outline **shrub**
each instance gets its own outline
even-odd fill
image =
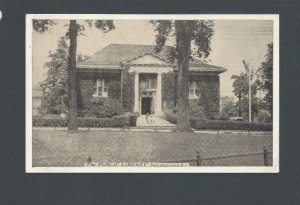
[[[119,127],[132,126],[136,126],[136,115],[135,115],[129,114],[131,115],[121,115],[115,116],[111,118],[78,118],[78,126],[81,127]],[[67,127],[68,123],[68,119],[63,119],[59,117],[44,117],[36,116],[34,117],[33,118],[33,126],[41,126],[62,127]]]
[[[189,103],[189,113],[191,117],[195,117],[203,119],[206,119],[206,112],[205,112],[203,107],[200,105],[198,100],[190,100]],[[177,106],[172,109],[173,113],[177,113],[178,109]]]
[[[217,121],[218,120],[228,121],[230,118],[227,113],[223,112],[221,112],[215,117]]]
[[[65,119],[58,117],[47,117],[37,116],[33,116],[33,122],[32,120],[33,126],[48,126],[59,127],[63,127],[67,126],[68,123],[67,119]]]
[[[111,118],[78,118],[78,121],[79,127],[120,127],[129,126],[129,117],[124,115],[119,115],[121,116],[115,116]]]
[[[119,115],[123,113],[123,109],[120,101],[116,99],[106,98],[102,98],[98,97],[100,98],[93,98],[92,101],[88,106],[86,111],[86,115],[90,117],[105,118],[110,118],[114,116]]]
[[[266,110],[259,110],[257,116],[257,120],[260,122],[265,122],[270,123],[272,122],[272,118],[268,111]]]
[[[191,117],[195,117],[203,119],[206,119],[206,115],[203,107],[201,106],[200,105],[199,100],[190,100],[189,103],[189,109],[190,115]]]
[[[272,124],[266,123],[254,123],[231,121],[210,120],[205,120],[193,117],[190,118],[191,127],[192,127],[196,129],[201,129],[222,130],[247,130],[266,131],[272,131]],[[166,119],[170,122],[176,124],[177,122],[177,116],[174,114],[169,114],[171,113],[167,114],[166,115]]]

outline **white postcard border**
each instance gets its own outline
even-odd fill
[[[200,15],[196,14],[186,15],[163,15],[153,14],[149,15],[141,14],[68,14],[26,14],[26,46],[25,50],[26,54],[26,117],[25,121],[26,129],[26,161],[26,173],[279,173],[279,14],[216,14]],[[166,167],[162,168],[156,167],[32,167],[32,19],[102,19],[125,20],[172,20],[176,19],[187,20],[193,20],[197,19],[210,20],[273,20],[273,26],[273,88],[273,167],[256,167],[250,166],[252,167],[231,167],[227,166],[221,167]]]

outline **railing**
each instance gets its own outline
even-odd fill
[[[196,155],[194,159],[189,159],[171,160],[164,161],[167,163],[184,163],[195,164],[195,166],[211,166],[206,162],[211,161],[217,160],[232,159],[246,157],[257,156],[261,155],[262,156],[261,160],[263,161],[263,165],[266,166],[271,166],[272,164],[272,159],[270,159],[272,155],[273,152],[267,150],[264,146],[262,152],[242,153],[240,154],[224,155],[212,157],[209,157],[203,158],[198,150],[196,153]]]

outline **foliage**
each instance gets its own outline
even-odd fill
[[[89,56],[84,55],[80,53],[77,55],[77,62],[81,62]]]
[[[270,114],[267,110],[259,110],[257,114],[257,119],[259,122],[268,123],[272,123],[272,118]]]
[[[106,98],[102,98],[98,97],[96,98],[92,98],[92,100],[90,104],[85,108],[85,114],[90,117],[105,118],[110,118],[114,116],[119,115],[123,113],[123,109],[120,101],[116,99]]]
[[[258,79],[259,89],[267,93],[266,94],[264,98],[264,99],[267,105],[269,112],[271,115],[272,116],[273,93],[273,43],[269,43],[271,44],[268,44],[268,48],[265,60],[262,64],[258,71],[259,81]]]
[[[108,97],[114,99],[120,99],[121,95],[121,83],[118,81],[110,81],[108,84]]]
[[[190,58],[197,57],[205,61],[209,55],[211,51],[211,40],[214,34],[214,21],[210,20],[191,20],[189,21],[185,21],[186,24],[189,24],[191,33],[191,40],[192,46],[190,52]],[[155,42],[156,43],[155,50],[156,52],[160,52],[162,50],[168,39],[168,37],[175,35],[177,38],[178,33],[176,33],[176,29],[174,29],[175,25],[175,21],[165,20],[153,20],[149,21],[154,25],[154,31],[156,31]],[[171,56],[169,56],[169,60],[177,59],[178,52],[177,45],[175,45],[176,49],[171,51]]]
[[[216,117],[219,113],[219,104],[220,100],[219,99],[220,91],[219,76],[211,76],[207,75],[209,76],[204,76],[198,77],[197,82],[200,89],[200,93],[199,104],[204,109],[205,113],[207,119],[215,119]]]
[[[56,117],[52,117],[46,116],[48,117],[38,116],[33,116],[32,121],[33,126],[44,126],[59,127],[63,127],[67,126],[68,120],[64,118],[61,118],[57,116]]]
[[[249,119],[249,98],[247,97],[243,98],[242,98],[240,102],[239,100],[236,104],[237,108],[239,108],[240,106],[241,110],[243,119]],[[258,112],[259,108],[259,102],[260,102],[258,98],[256,97],[252,97],[251,100],[251,110],[252,120],[254,119]]]
[[[249,91],[248,78],[249,78],[247,73],[240,72],[242,73],[239,75],[232,75],[231,78],[232,79],[234,80],[233,85],[233,89],[234,87],[233,93],[239,98],[240,95],[242,99],[243,98],[247,96]],[[255,84],[251,84],[251,96],[255,96],[257,93],[257,83],[253,83]],[[252,81],[254,78],[254,73],[252,72],[250,77]]]
[[[78,118],[78,123],[79,127],[123,127],[136,126],[136,116],[134,115],[120,115],[110,118]],[[66,127],[68,124],[68,120],[57,117],[42,117],[34,116],[33,119],[33,126],[41,126],[62,127]]]
[[[191,117],[190,121],[193,128],[201,130],[201,129],[210,130],[242,130],[263,131],[272,131],[272,124],[268,123],[253,123],[232,121],[212,120],[204,120],[200,118]],[[166,113],[166,120],[172,123],[177,123],[177,115],[168,113],[167,115]]]
[[[234,117],[237,116],[238,112],[237,114],[237,109],[235,104],[233,103],[235,102],[229,101],[225,103],[224,104],[220,113],[218,117],[218,119],[223,120],[229,120],[230,117]]]
[[[51,29],[52,26],[56,24],[57,23],[52,20],[47,19],[43,20],[39,20],[35,19],[33,21],[33,26],[34,30],[38,32],[43,33]]]
[[[189,107],[190,116],[193,117],[201,118],[202,119],[206,119],[206,113],[204,107],[200,105],[200,104],[199,100],[190,100]]]
[[[162,99],[165,103],[166,101],[166,108],[171,109],[175,106],[175,78],[176,76],[174,72],[170,72],[166,73],[163,73],[162,76]]]
[[[203,119],[207,119],[205,109],[200,104],[198,100],[189,100],[189,113],[191,117],[195,117]],[[178,112],[178,108],[176,105],[174,108],[166,111],[166,113],[169,113],[171,110],[171,113],[173,113],[177,114]]]
[[[211,40],[214,34],[214,28],[213,30],[214,25],[214,21],[209,20],[203,21],[205,20],[198,20],[200,21],[196,21],[194,25],[194,31],[192,37],[192,42],[195,46],[196,47],[195,50],[197,50],[193,52],[193,54],[203,60],[205,60],[209,55],[211,51]]]
[[[190,79],[196,81],[200,90],[200,96],[199,100],[189,100],[189,112],[191,116],[198,116],[204,119],[208,118],[209,119],[214,119],[218,117],[219,107],[219,76],[203,75],[199,75],[190,77]],[[167,107],[169,109],[173,109],[176,113],[178,108],[173,106],[175,100],[176,92],[174,87],[168,85],[174,85],[174,82],[170,82],[172,78],[169,77],[164,77],[162,81],[166,80],[166,82],[163,82],[163,90],[162,96],[163,94],[163,99],[167,101],[167,105],[169,103],[172,105]],[[167,76],[170,74],[165,74]],[[171,74],[174,75],[176,74]]]
[[[233,92],[238,98],[237,108],[238,110],[238,114],[241,118],[242,116],[246,119],[247,119],[246,114],[250,112],[247,110],[249,106],[249,103],[247,104],[245,99],[248,99],[249,91],[249,83],[248,85],[249,78],[249,74],[241,72],[240,76],[236,75],[232,75],[230,78],[234,80],[233,85]],[[252,113],[256,109],[254,104],[256,103],[255,97],[257,93],[258,87],[258,85],[257,80],[255,83],[251,84],[251,95],[252,101],[251,99],[252,105]],[[250,72],[250,82],[254,79],[255,75],[252,70],[251,74]]]
[[[43,92],[42,107],[43,113],[48,114],[58,114],[67,112],[68,99],[67,82],[67,69],[68,47],[64,37],[61,37],[58,43],[57,48],[54,52],[50,52],[49,55],[50,61],[45,64],[48,69],[47,77],[41,85]]]
[[[110,31],[115,29],[115,27],[113,21],[114,20],[86,20],[87,24],[88,22],[89,27],[93,27],[94,25],[94,27],[99,29],[106,33]]]
[[[134,88],[134,77],[135,73],[130,73],[128,72],[128,68],[125,68],[122,72],[122,104],[125,112],[133,112],[134,106],[134,95],[135,97]]]
[[[77,24],[77,20],[70,20],[69,28],[67,34],[66,32],[66,37],[69,38],[70,42],[68,61],[68,100],[69,105],[68,108],[68,119],[69,117],[68,128],[70,130],[78,130],[78,123],[77,119],[78,115],[77,104],[77,90],[76,73],[77,41],[77,37],[84,29],[84,25]],[[107,32],[115,28],[112,20],[88,20],[89,27],[93,25],[97,28],[105,32]],[[49,20],[33,20],[33,26],[34,30],[40,33],[43,33],[51,28],[52,25],[56,24],[55,21],[47,19]]]
[[[179,119],[177,125],[177,129],[180,131],[191,131],[189,117],[188,81],[189,63],[190,58],[194,56],[204,60],[209,56],[211,50],[210,46],[210,42],[212,37],[214,33],[213,26],[214,28],[214,21],[178,20],[173,21],[167,20],[160,20],[158,21],[150,21],[154,26],[157,33],[156,38],[156,44],[155,51],[160,52],[165,44],[168,38],[173,31],[176,38],[176,42],[175,49],[170,53],[174,56],[169,60],[173,60],[177,59],[178,68],[177,89],[177,99],[178,113]]]

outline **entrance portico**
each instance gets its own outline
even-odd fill
[[[134,112],[138,112],[141,114],[150,114],[161,115],[162,113],[162,81],[161,72],[145,72],[144,69],[142,73],[138,72],[135,72],[135,85],[134,83],[135,91],[134,108]]]
[[[138,112],[141,114],[152,114],[159,115],[163,114],[162,109],[162,74],[174,71],[173,70],[173,66],[167,61],[158,57],[148,54],[149,55],[140,56],[134,60],[129,63],[130,67],[129,72],[135,73],[134,94],[134,112]]]

